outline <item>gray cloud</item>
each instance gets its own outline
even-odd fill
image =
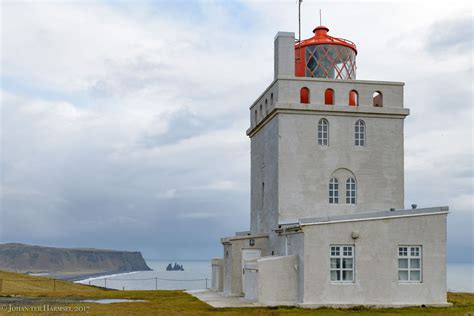
[[[468,15],[459,17],[446,19],[446,20],[437,22],[431,25],[428,36],[426,40],[426,48],[428,52],[443,58],[450,58],[450,54],[463,53],[471,53],[472,51],[473,30],[472,26],[473,24],[472,15],[468,14]]]
[[[219,238],[249,228],[249,141],[245,134],[248,123],[248,107],[272,80],[273,37],[277,30],[295,30],[294,16],[288,13],[293,4],[244,1],[237,7],[228,8],[223,4],[195,3],[200,15],[184,19],[173,18],[176,7],[150,9],[149,4],[110,6],[98,2],[88,6],[78,4],[6,5],[2,21],[2,77],[13,81],[1,87],[1,152],[0,241],[63,246],[78,246],[142,250],[147,258],[208,258],[221,255]],[[358,63],[360,79],[405,80],[406,105],[412,112],[406,123],[406,204],[416,203],[420,206],[450,205],[448,250],[449,260],[472,261],[472,146],[471,71],[465,66],[470,57],[465,34],[447,34],[463,28],[464,14],[459,9],[434,7],[423,15],[395,4],[363,6],[331,3],[330,29],[333,35],[346,37],[357,42],[359,48]],[[303,16],[303,36],[307,37],[315,25],[310,2]],[[449,40],[455,53],[444,58],[438,48],[442,38]],[[442,26],[449,10],[453,18],[438,38],[432,34]],[[384,23],[382,28],[371,28],[371,19],[376,14]],[[347,19],[346,11],[356,12],[361,19],[355,24]],[[22,13],[31,10],[38,13],[27,17]],[[385,34],[397,34],[396,42]],[[413,22],[400,24],[400,19]]]

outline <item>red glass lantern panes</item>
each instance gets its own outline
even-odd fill
[[[354,43],[345,39],[337,38],[328,35],[328,27],[320,26],[314,29],[315,35],[311,38],[298,42],[295,46],[295,75],[301,77],[308,77],[323,78],[347,80],[352,79],[356,79],[356,59],[357,51]]]
[[[306,62],[305,75],[307,77],[327,78],[336,79],[340,79],[344,80],[356,78],[356,71],[355,52],[351,49],[344,46],[322,44],[324,45],[313,45],[305,47],[305,58]]]

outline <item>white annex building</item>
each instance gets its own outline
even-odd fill
[[[447,305],[446,270],[446,227],[448,207],[417,208],[414,204],[408,209],[404,209],[404,121],[410,111],[404,107],[403,83],[393,82],[356,80],[356,45],[350,41],[329,36],[327,27],[319,26],[314,31],[314,37],[296,42],[294,33],[278,32],[274,44],[274,80],[250,107],[250,126],[247,133],[251,141],[251,205],[250,230],[222,239],[223,259],[213,259],[213,289],[229,296],[242,296],[247,300],[270,305],[331,306],[372,305],[381,306],[428,305]]]

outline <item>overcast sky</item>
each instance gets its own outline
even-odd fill
[[[19,242],[51,246],[107,248],[142,251],[147,259],[206,259],[222,255],[219,238],[249,229],[250,142],[245,133],[249,123],[248,107],[273,80],[273,38],[278,31],[297,31],[297,5],[295,0],[275,1],[122,1],[33,2],[1,1],[1,143],[0,242]],[[415,202],[421,207],[449,205],[451,212],[448,218],[448,261],[473,261],[473,211],[472,8],[469,2],[407,2],[395,3],[315,1],[304,0],[302,16],[302,38],[310,38],[312,29],[319,24],[319,8],[323,13],[323,24],[329,27],[331,35],[352,40],[358,45],[358,79],[396,81],[405,81],[405,106],[412,112],[405,122],[405,175],[406,207]]]

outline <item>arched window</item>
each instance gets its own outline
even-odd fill
[[[273,93],[271,93],[270,98],[270,104],[273,105],[274,103]]]
[[[268,102],[266,98],[265,101],[265,114],[268,114]]]
[[[373,94],[373,106],[376,107],[382,107],[383,105],[383,96],[381,92],[379,91],[375,91]]]
[[[300,103],[304,103],[306,104],[310,103],[310,92],[308,88],[306,87],[302,87],[300,91]]]
[[[318,144],[322,146],[328,146],[329,126],[328,121],[325,119],[320,119],[318,123]]]
[[[349,106],[359,106],[359,95],[357,91],[355,90],[351,90],[349,93]]]
[[[325,92],[325,104],[328,105],[334,105],[334,90],[330,89],[326,89]]]
[[[338,179],[334,177],[330,179],[329,186],[329,203],[332,204],[338,204],[339,202],[339,196]]]
[[[260,116],[263,116],[263,112],[262,105],[261,103],[259,107],[260,107]]]
[[[356,204],[356,195],[357,191],[356,187],[356,183],[354,179],[354,178],[351,177],[347,179],[346,184],[346,204]]]
[[[365,146],[365,134],[366,136],[365,122],[362,120],[358,120],[355,124],[355,146],[361,147]]]
[[[257,123],[258,118],[257,115],[257,110],[254,110],[254,120],[255,126]]]

